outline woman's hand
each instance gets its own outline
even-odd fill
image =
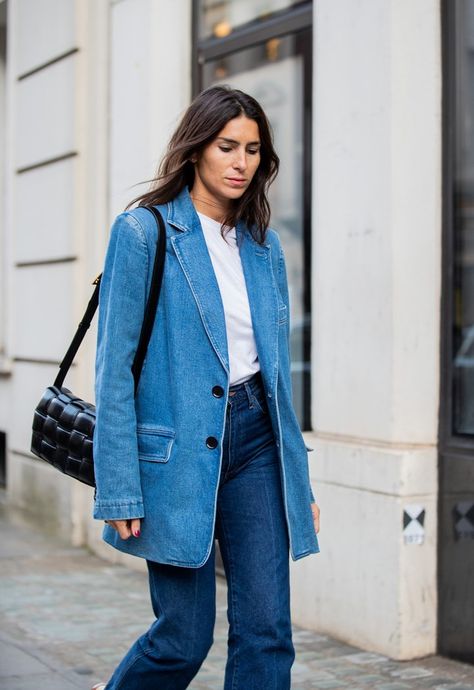
[[[105,522],[114,528],[119,534],[122,539],[128,539],[132,535],[139,538],[140,532],[140,518],[135,519],[121,520],[105,520]]]
[[[320,528],[320,511],[319,506],[315,503],[311,503],[311,508],[313,515],[313,517],[315,532],[318,533]]]

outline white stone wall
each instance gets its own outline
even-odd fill
[[[4,164],[6,153],[6,0],[0,0],[0,376],[4,375],[8,365],[5,356],[5,320],[6,300],[5,289],[6,285],[5,278],[5,226],[4,222],[5,202],[5,168]]]
[[[293,568],[295,620],[340,637],[349,642],[402,659],[435,652],[436,630],[437,464],[437,434],[439,391],[441,224],[440,17],[438,0],[390,0],[384,1],[319,0],[315,5],[314,57],[313,318],[313,434],[308,435],[313,488],[322,508],[320,554]],[[408,504],[420,504],[426,509],[424,545],[404,544],[402,529],[403,507]]]
[[[110,221],[133,198],[147,189],[147,184],[136,186],[140,182],[155,175],[157,165],[180,116],[190,102],[191,94],[191,4],[184,0],[170,3],[165,0],[122,0],[111,4],[110,61],[110,98],[109,111],[110,133],[109,176],[110,202]]]
[[[106,99],[106,80],[101,80],[106,72],[107,3],[88,0],[12,0],[8,4],[8,30],[6,74],[7,88],[7,146],[4,162],[6,185],[6,209],[3,215],[5,264],[5,354],[10,362],[11,375],[0,379],[0,425],[7,433],[8,447],[7,470],[7,490],[10,503],[23,509],[32,519],[78,543],[84,541],[84,508],[91,490],[72,482],[32,456],[29,450],[31,434],[32,412],[46,385],[52,383],[92,290],[91,281],[103,250],[97,230],[104,227],[106,216]],[[91,396],[89,341],[79,353],[65,384],[85,397]]]

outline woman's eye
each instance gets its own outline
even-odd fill
[[[248,154],[249,153],[253,155],[257,154],[259,153],[259,149],[256,149],[252,150],[248,150]]]
[[[228,147],[225,147],[221,146],[219,147],[221,151],[226,152],[230,152],[232,149]]]

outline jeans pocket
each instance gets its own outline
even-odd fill
[[[265,398],[263,393],[260,395],[255,395],[252,391],[251,396],[252,407],[254,406],[263,414],[268,414],[268,411]]]

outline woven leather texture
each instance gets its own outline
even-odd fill
[[[35,410],[32,425],[31,452],[52,465],[62,472],[84,483],[95,487],[93,456],[93,436],[96,418],[96,409],[94,405],[77,397],[66,387],[48,386]]]

